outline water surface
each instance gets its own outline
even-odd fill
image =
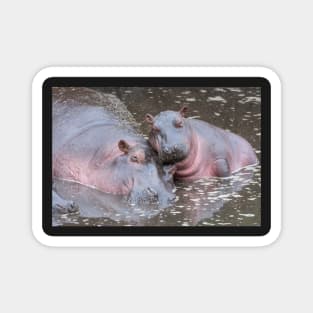
[[[63,214],[53,213],[53,225],[70,225],[103,226],[107,225],[170,226],[259,226],[261,221],[261,180],[260,165],[246,168],[227,178],[207,178],[192,182],[176,182],[176,200],[172,206],[163,210],[154,207],[146,208],[134,208],[126,204],[123,198],[105,194],[78,184],[60,181],[56,183],[60,191],[63,195],[76,201],[80,207],[80,213]],[[121,88],[96,88],[98,90],[115,95],[124,103],[140,125],[142,133],[147,137],[150,127],[143,122],[146,112],[155,115],[164,110],[179,110],[183,105],[187,105],[189,109],[189,118],[197,118],[240,135],[250,142],[260,160],[261,110],[260,112],[261,97],[260,88],[249,87],[245,88],[180,88],[144,88],[140,87],[126,88]]]

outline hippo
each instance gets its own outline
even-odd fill
[[[145,119],[147,123],[151,125],[151,130],[149,136],[149,142],[158,154],[161,161],[166,164],[173,164],[172,171],[176,179],[189,180],[193,180],[206,177],[226,177],[244,167],[259,163],[254,151],[250,144],[243,138],[238,135],[224,130],[201,120],[186,118],[188,108],[184,106],[178,111],[163,111],[154,117],[150,114],[146,114]]]
[[[160,210],[157,205],[147,203],[147,205],[133,206],[124,201],[122,196],[114,195],[101,192],[96,189],[90,188],[78,183],[71,182],[63,180],[54,179],[54,187],[57,193],[64,199],[72,199],[79,208],[79,214],[72,209],[67,212],[63,210],[54,210],[52,222],[53,226],[67,225],[72,224],[92,225],[147,226],[179,226],[184,225],[195,226],[206,222],[213,223],[209,221],[222,207],[227,209],[231,206],[227,202],[240,203],[241,199],[237,197],[242,188],[250,183],[254,175],[255,168],[249,167],[237,173],[226,180],[222,180],[217,178],[209,179],[204,178],[186,185],[186,182],[180,181],[176,181],[177,190],[175,195],[182,200],[175,203],[174,210],[170,209]],[[63,213],[71,213],[64,216]]]
[[[67,211],[60,209],[53,209],[52,218],[53,225],[56,226],[70,223],[78,219],[79,223],[84,225],[85,223],[84,219],[87,218],[87,224],[91,223],[90,218],[94,219],[92,223],[98,221],[102,225],[116,225],[118,222],[120,226],[125,225],[141,226],[144,225],[153,219],[158,219],[158,216],[166,209],[161,211],[158,203],[145,202],[138,205],[133,205],[124,200],[124,196],[101,192],[97,189],[88,187],[82,184],[55,178],[54,181],[54,186],[56,193],[64,199],[71,199],[78,208],[78,212],[72,209],[68,209]]]
[[[165,207],[175,198],[170,174],[161,167],[156,154],[147,141],[138,132],[129,120],[129,112],[117,98],[111,95],[106,95],[93,89],[68,87],[53,87],[52,92],[53,118],[52,137],[52,170],[53,178],[75,182],[98,190],[105,193],[124,196],[128,203],[135,205],[142,203],[158,203],[161,207]],[[64,203],[61,197],[56,194],[54,189],[53,194],[53,206],[73,208],[73,202]]]

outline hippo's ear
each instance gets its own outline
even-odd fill
[[[120,140],[118,143],[118,146],[120,150],[126,154],[127,154],[130,148],[129,144],[124,140]]]
[[[179,112],[183,118],[184,117],[185,117],[187,113],[188,109],[188,107],[187,106],[183,106],[179,111]]]
[[[153,124],[154,122],[154,117],[150,114],[146,114],[145,117],[145,121],[149,124]]]

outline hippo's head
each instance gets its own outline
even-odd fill
[[[188,123],[186,123],[185,116],[188,108],[184,106],[178,111],[163,111],[154,117],[150,114],[146,114],[145,121],[151,125],[151,131],[149,137],[149,142],[158,154],[160,159],[164,163],[174,163],[182,161],[187,157],[190,150],[190,129]]]
[[[147,143],[131,145],[124,140],[119,140],[118,147],[123,154],[118,157],[116,161],[117,168],[115,172],[119,174],[115,177],[120,180],[128,192],[128,201],[132,204],[149,204],[153,203],[158,204],[159,207],[165,207],[176,198],[173,192],[174,187],[172,177],[171,170],[163,167],[157,163],[157,157]]]

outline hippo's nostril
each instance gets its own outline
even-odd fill
[[[157,196],[157,193],[153,188],[149,187],[147,189],[148,193],[149,193],[154,196]]]
[[[174,201],[176,197],[176,196],[177,195],[173,194],[169,196],[169,201]]]
[[[170,151],[168,147],[165,147],[164,150],[165,153],[169,153]]]

